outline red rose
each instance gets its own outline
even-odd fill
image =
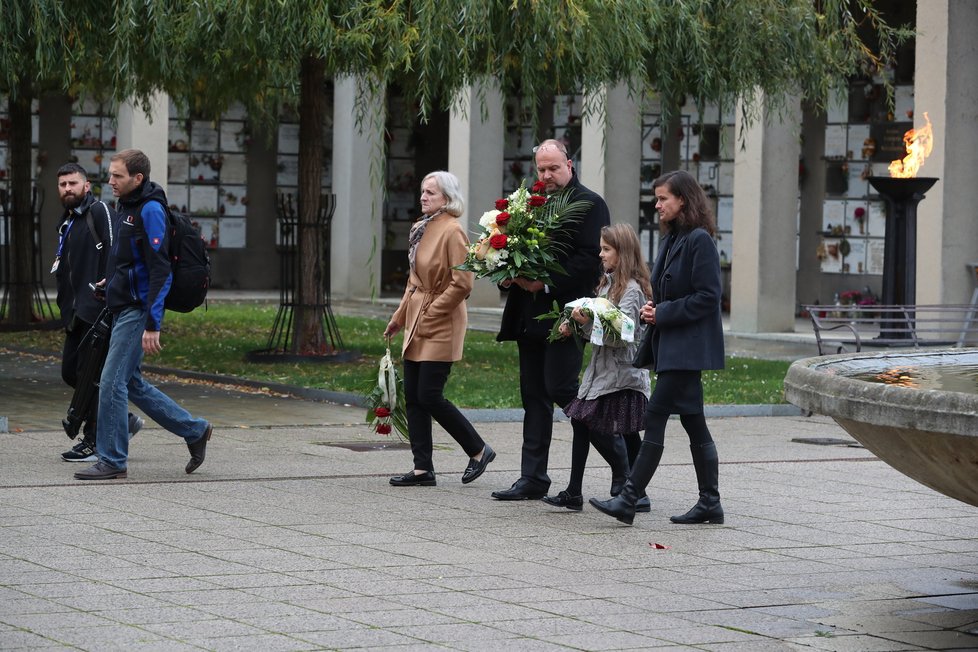
[[[507,241],[507,236],[504,234],[498,234],[491,237],[489,242],[491,247],[495,249],[502,249],[506,247]]]
[[[531,207],[538,207],[544,205],[548,199],[546,197],[538,195],[530,195],[528,202]]]
[[[495,202],[495,206],[496,210],[501,210],[499,211],[505,210],[508,206],[508,199],[502,198],[504,199],[497,199]]]
[[[392,432],[392,428],[390,424],[385,423],[377,424],[376,431],[378,434],[387,435]]]
[[[510,219],[510,214],[507,212],[502,212],[497,215],[495,219],[495,223],[499,226],[505,226]]]
[[[379,418],[390,417],[391,413],[390,409],[386,407],[379,407],[374,410],[374,415]]]
[[[533,184],[531,191],[537,193],[541,192],[545,189],[545,185],[542,181],[538,181]]]

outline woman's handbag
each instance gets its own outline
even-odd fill
[[[646,324],[642,338],[639,344],[634,358],[632,362],[633,367],[641,369],[652,369],[654,366],[654,356],[652,342],[654,331],[654,325],[650,324]]]

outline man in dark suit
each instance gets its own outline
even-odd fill
[[[562,307],[574,299],[593,295],[601,270],[599,255],[601,228],[610,223],[609,209],[602,197],[582,185],[578,179],[564,144],[556,140],[546,140],[534,150],[538,178],[548,195],[568,187],[573,192],[572,199],[590,202],[590,207],[579,222],[572,225],[561,238],[566,246],[557,259],[567,274],[553,276],[552,286],[519,277],[505,285],[508,293],[497,341],[517,341],[519,353],[521,399],[524,410],[521,476],[510,489],[493,492],[492,497],[501,500],[518,500],[539,499],[547,494],[550,484],[547,470],[553,423],[554,403],[563,407],[577,395],[583,352],[571,337],[548,344],[546,339],[553,320],[536,320],[535,317],[550,311],[555,301]]]

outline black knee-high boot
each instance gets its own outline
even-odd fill
[[[590,442],[610,466],[612,473],[612,479],[610,495],[615,496],[619,494],[628,476],[630,468],[626,445],[620,436],[596,434],[591,433]]]
[[[620,494],[604,502],[591,497],[589,501],[592,506],[624,523],[632,525],[636,511],[636,503],[644,494],[646,488],[657,468],[663,452],[663,446],[647,441],[643,441],[638,457]]]
[[[642,440],[638,432],[625,433],[621,436],[624,441],[627,450],[629,466],[633,467],[636,461],[641,446]],[[650,500],[647,494],[643,493],[637,502],[635,511],[638,513],[647,513],[651,511],[651,505]],[[615,488],[613,484],[611,495],[616,496],[621,491],[614,491]]]
[[[685,524],[710,523],[722,524],[724,520],[724,515],[720,500],[718,485],[718,455],[714,442],[690,446],[699,489],[699,499],[695,506],[683,515],[673,516],[669,519],[674,523]]]

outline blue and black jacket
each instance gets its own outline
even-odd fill
[[[164,312],[164,301],[172,281],[169,255],[167,201],[164,191],[156,183],[146,180],[131,193],[119,200],[117,210],[119,215],[118,226],[108,266],[111,275],[107,283],[106,293],[107,305],[114,314],[132,306],[147,310],[146,331],[160,331]]]

